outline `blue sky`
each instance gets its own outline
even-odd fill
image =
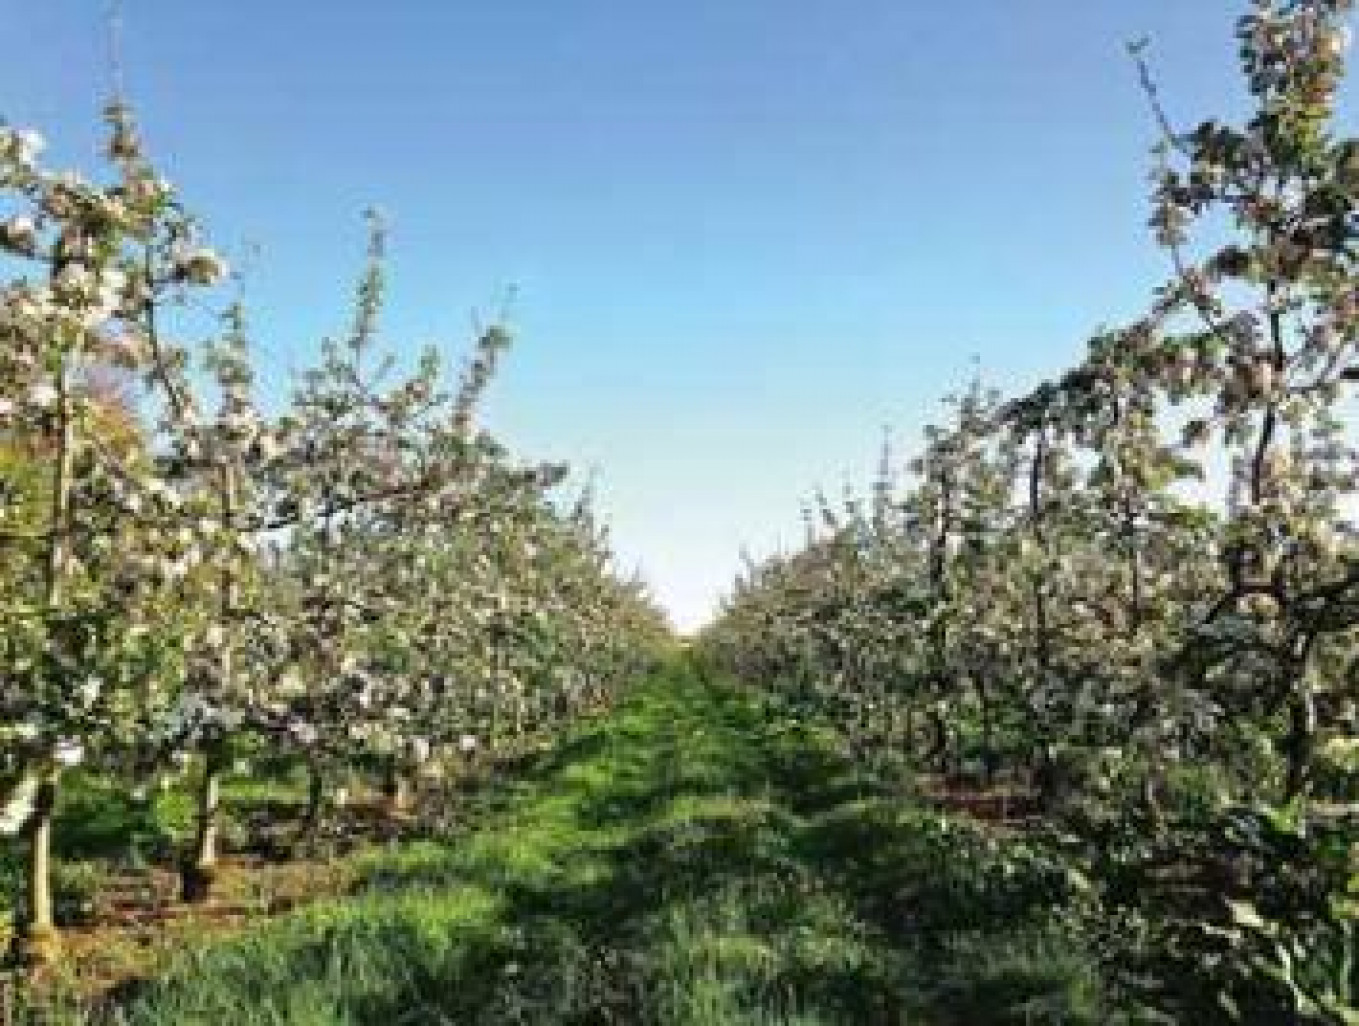
[[[268,377],[281,382],[320,336],[341,326],[363,243],[360,211],[376,204],[389,218],[393,261],[386,334],[395,346],[443,340],[456,353],[469,336],[472,310],[495,310],[511,285],[518,342],[488,404],[489,423],[521,451],[597,472],[600,500],[625,563],[639,564],[682,626],[700,622],[735,571],[742,545],[759,554],[798,537],[799,503],[813,487],[866,479],[888,424],[905,455],[946,391],[966,381],[975,355],[992,383],[1018,389],[1071,360],[1093,329],[1137,315],[1166,269],[1145,228],[1147,152],[1155,134],[1123,44],[1149,35],[1171,111],[1188,122],[1239,108],[1230,29],[1245,0],[687,0],[394,0],[359,2],[124,0],[125,78],[151,147],[229,255],[252,253],[247,291]],[[57,157],[89,164],[109,78],[104,0],[0,0],[9,45],[0,72],[0,116],[44,131]]]

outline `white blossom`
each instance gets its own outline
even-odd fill
[[[103,688],[103,682],[100,678],[91,676],[85,679],[77,689],[82,702],[87,707],[92,706],[97,700]]]
[[[27,400],[30,405],[39,409],[45,409],[54,406],[60,398],[60,393],[54,385],[46,382],[40,382],[30,387],[27,394]]]

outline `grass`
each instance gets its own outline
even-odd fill
[[[1092,960],[1061,913],[1079,895],[1062,867],[1025,842],[915,806],[887,782],[850,763],[830,731],[793,719],[761,698],[678,667],[640,685],[614,712],[576,731],[462,809],[464,826],[449,838],[358,855],[346,866],[356,892],[271,921],[239,937],[189,949],[156,981],[127,983],[100,1008],[67,1004],[54,992],[42,1014],[12,1008],[14,1021],[59,1023],[106,1022],[131,1026],[529,1023],[715,1026],[845,1024],[1103,1023],[1112,1021]]]

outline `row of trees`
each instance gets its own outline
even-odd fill
[[[313,816],[341,776],[358,764],[381,767],[394,803],[417,767],[543,728],[600,703],[653,652],[667,628],[638,581],[618,576],[586,493],[574,504],[554,497],[566,470],[553,464],[520,465],[476,421],[476,411],[510,337],[500,325],[484,329],[462,374],[449,379],[435,350],[398,360],[380,347],[384,232],[375,218],[350,330],[323,345],[288,397],[259,398],[243,308],[220,300],[226,269],[170,186],[147,160],[127,106],[109,107],[109,173],[101,181],[43,167],[38,134],[0,126],[0,696],[0,821],[26,838],[28,873],[17,936],[24,957],[48,958],[57,948],[50,882],[53,816],[63,769],[78,763],[137,787],[191,765],[198,793],[196,839],[182,866],[186,899],[205,897],[215,872],[220,781],[242,743],[303,760],[311,777]]]
[[[1166,783],[1187,767],[1211,775],[1219,800],[1287,810],[1300,837],[1340,824],[1335,870],[1353,889],[1359,734],[1359,535],[1354,518],[1359,459],[1348,424],[1359,380],[1359,141],[1335,133],[1335,99],[1343,74],[1350,0],[1256,0],[1236,30],[1254,113],[1239,127],[1210,119],[1187,133],[1171,127],[1139,49],[1133,53],[1165,138],[1157,149],[1152,226],[1173,260],[1174,273],[1138,322],[1093,338],[1076,367],[1009,401],[977,383],[953,399],[903,476],[888,453],[878,483],[865,498],[813,504],[803,547],[748,566],[704,643],[707,653],[747,679],[783,682],[797,694],[836,706],[860,741],[906,750],[926,767],[1029,779],[1052,807],[1076,772],[1088,783],[1117,777],[1153,826],[1166,818]],[[1317,914],[1355,943],[1355,897],[1334,894]],[[1324,988],[1297,995],[1297,1011],[1344,1003]],[[1250,892],[1234,907],[1250,929],[1258,918]]]

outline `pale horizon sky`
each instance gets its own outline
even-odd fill
[[[228,256],[249,259],[247,298],[274,388],[323,334],[341,329],[364,246],[361,211],[377,205],[390,222],[391,274],[385,336],[396,346],[443,340],[453,355],[467,351],[472,310],[493,311],[512,286],[517,340],[488,403],[488,424],[526,457],[569,461],[582,481],[591,471],[624,567],[640,566],[681,628],[702,622],[737,569],[742,546],[759,555],[800,537],[799,505],[816,488],[868,483],[887,425],[904,459],[946,392],[966,382],[975,355],[988,381],[1013,392],[1063,368],[1096,329],[1137,317],[1168,270],[1145,225],[1153,126],[1124,45],[1146,35],[1171,113],[1187,125],[1241,109],[1232,26],[1245,0],[973,0],[947,4],[878,0],[459,0],[196,3],[124,0],[123,45],[126,85],[153,151]],[[109,81],[105,0],[0,0],[12,45],[0,70],[0,118],[44,132],[57,160],[91,166]]]

